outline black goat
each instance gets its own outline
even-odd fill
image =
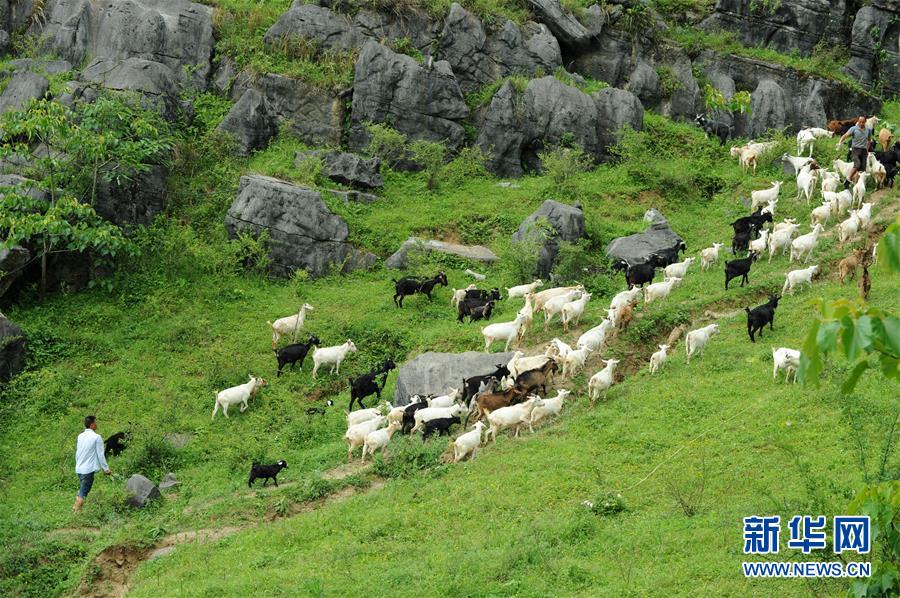
[[[393,298],[395,305],[402,308],[403,298],[408,295],[413,295],[417,293],[421,293],[426,295],[431,302],[432,298],[432,291],[437,284],[444,286],[448,285],[446,274],[442,271],[434,277],[430,279],[426,279],[407,277],[399,279],[393,279],[395,286],[395,294]]]
[[[471,316],[473,311],[484,307],[489,301],[485,299],[477,298],[472,299],[465,299],[459,302],[457,308],[458,312],[458,316],[457,318],[458,322],[462,322],[466,316]]]
[[[497,301],[502,299],[498,288],[494,288],[489,291],[481,289],[471,289],[466,291],[465,300],[473,299],[480,299],[486,301]]]
[[[114,434],[110,436],[105,440],[104,455],[108,457],[110,453],[114,456],[118,456],[127,446],[130,436],[130,432],[123,431]]]
[[[629,289],[633,286],[643,287],[644,284],[651,283],[655,276],[656,269],[663,267],[665,260],[659,255],[654,253],[650,255],[644,263],[628,266],[625,272],[626,284]]]
[[[277,376],[282,375],[282,370],[285,365],[290,364],[293,371],[296,361],[299,361],[301,370],[303,365],[304,360],[312,346],[318,346],[321,342],[319,338],[311,334],[306,343],[297,343],[286,346],[280,349],[275,349],[275,353],[278,364],[278,369]]]
[[[736,255],[740,252],[748,250],[753,233],[749,230],[742,230],[734,234],[732,242],[732,252]]]
[[[885,184],[888,187],[893,187],[895,178],[900,162],[900,142],[892,148],[886,151],[875,151],[874,153],[877,160],[884,165],[886,173]]]
[[[349,378],[351,390],[348,411],[352,411],[354,403],[358,403],[360,408],[364,408],[363,399],[368,396],[375,394],[380,401],[381,397],[380,394],[386,383],[387,373],[396,367],[395,363],[391,360],[387,359],[376,369],[355,379]],[[383,375],[380,386],[377,384],[376,379],[379,375]]]
[[[445,435],[449,436],[451,427],[456,424],[459,424],[461,420],[458,415],[446,418],[440,418],[429,420],[425,423],[425,427],[423,437],[423,443],[437,430],[438,435]]]
[[[257,479],[264,479],[263,486],[266,485],[269,479],[274,480],[275,486],[278,487],[277,476],[282,469],[287,468],[287,464],[285,460],[281,460],[276,463],[271,465],[262,465],[255,462],[252,464],[247,487],[252,488],[253,482]]]
[[[482,319],[490,319],[494,305],[494,301],[488,301],[486,304],[480,307],[476,307],[469,310],[469,318],[470,323]]]
[[[662,250],[658,250],[656,253],[660,258],[660,267],[664,268],[679,261],[679,253],[684,253],[686,250],[686,244],[682,240],[677,246]]]
[[[754,334],[758,332],[761,339],[763,337],[762,331],[766,324],[770,324],[770,330],[774,330],[774,316],[780,297],[770,294],[768,302],[752,309],[745,307],[747,314],[747,326],[748,332],[751,342],[755,342]]]
[[[471,400],[478,392],[482,384],[491,378],[494,378],[499,381],[505,377],[510,375],[510,371],[505,364],[497,364],[495,371],[485,375],[474,376],[463,380],[463,390],[462,401],[464,405],[468,405]]]
[[[410,403],[404,410],[402,420],[402,426],[401,430],[403,434],[408,434],[415,424],[415,420],[414,418],[416,411],[429,407],[427,402],[424,398],[420,401],[415,403]]]
[[[754,235],[758,234],[766,222],[773,223],[773,218],[771,212],[761,213],[762,208],[748,216],[740,218],[731,223],[735,233],[747,231]]]
[[[740,259],[729,261],[725,263],[725,288],[727,291],[729,282],[734,278],[741,277],[741,287],[743,287],[745,282],[749,284],[748,274],[750,270],[752,263],[757,260],[758,256],[757,252],[750,252],[748,257]]]
[[[708,118],[702,114],[696,116],[695,120],[708,136],[714,136],[718,138],[720,142],[720,145],[724,146],[727,141],[732,135],[732,127],[722,122]]]

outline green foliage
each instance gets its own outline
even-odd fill
[[[711,11],[715,4],[714,0],[652,0],[653,7],[666,19],[679,24],[684,24],[694,19],[707,16]]]
[[[619,22],[622,29],[636,39],[640,37],[652,39],[656,34],[653,11],[647,4],[637,4],[624,9]]]
[[[559,146],[539,153],[542,169],[549,179],[550,185],[549,191],[555,193],[564,198],[570,198],[575,196],[577,191],[576,180],[577,176],[589,170],[593,164],[592,158],[581,148],[576,146],[570,147]]]
[[[539,218],[527,225],[522,238],[518,241],[505,246],[502,262],[509,272],[512,280],[520,281],[531,280],[536,273],[539,255],[544,243],[555,233],[552,225],[544,218]]]
[[[900,482],[895,480],[865,487],[849,504],[848,515],[870,516],[870,530],[873,549],[871,556],[872,572],[870,577],[852,582],[851,591],[856,598],[864,598],[900,595],[900,571],[897,566],[900,561]]]
[[[440,177],[449,185],[459,185],[477,179],[484,179],[490,177],[485,165],[486,165],[488,158],[482,150],[476,146],[469,146],[460,150],[456,157],[444,166]]]
[[[669,66],[660,66],[655,69],[658,76],[660,93],[664,99],[669,99],[673,97],[675,93],[684,89],[684,85],[678,77],[673,68]]]
[[[782,6],[782,0],[751,0],[750,5],[750,11],[763,12],[771,14],[775,14]]]
[[[389,45],[393,51],[402,54],[409,56],[421,63],[424,59],[424,55],[422,53],[413,43],[409,37],[402,37],[393,40]]]
[[[415,162],[421,166],[426,176],[426,183],[428,190],[434,190],[440,185],[440,176],[442,172],[447,152],[445,146],[441,143],[423,140],[417,140],[408,147]]]
[[[627,511],[627,507],[621,494],[612,492],[608,492],[599,496],[591,502],[589,507],[592,512],[599,516],[612,516]]]
[[[368,123],[365,128],[370,137],[369,143],[366,149],[366,156],[380,158],[384,167],[393,167],[407,156],[406,144],[406,136],[398,131],[385,124],[379,123]]]
[[[319,155],[309,154],[295,161],[296,175],[293,179],[302,184],[314,187],[322,183],[324,164],[323,158]]]
[[[587,94],[596,92],[610,86],[605,82],[578,75],[573,75],[560,66],[554,70],[554,77],[568,86],[574,87]]]
[[[818,320],[814,321],[803,344],[799,377],[803,383],[818,386],[823,367],[823,357],[830,353],[840,351],[847,360],[855,365],[842,386],[842,393],[851,394],[861,375],[868,369],[876,365],[869,359],[873,356],[883,375],[896,382],[900,381],[900,317],[880,309],[843,300],[828,303],[817,299]],[[884,234],[879,248],[888,272],[896,274],[900,271],[900,220],[891,225]]]
[[[704,88],[704,102],[708,111],[713,112],[726,112],[731,113],[750,114],[752,101],[751,94],[746,91],[736,91],[730,98],[726,98],[722,92],[708,83]]]
[[[148,427],[138,426],[132,431],[127,444],[127,450],[122,452],[122,459],[120,467],[125,477],[135,474],[140,474],[152,480],[157,480],[167,473],[175,470],[179,462],[179,456],[177,450],[164,438],[162,428],[155,426]]]
[[[529,82],[529,78],[523,75],[511,75],[497,80],[487,84],[479,89],[468,94],[466,98],[467,105],[471,108],[475,108],[488,104],[496,93],[507,81],[511,83],[516,92],[520,93],[524,92]]]
[[[234,240],[229,241],[234,249],[236,266],[244,269],[262,274],[266,272],[270,264],[269,251],[267,245],[269,238],[268,231],[264,231],[258,235],[254,235],[248,232],[239,232]]]
[[[441,456],[448,447],[448,443],[441,437],[436,437],[424,443],[416,436],[408,438],[400,438],[398,434],[388,447],[388,456],[378,454],[375,458],[373,470],[376,475],[389,478],[407,478],[418,475],[427,471],[434,475],[438,475],[447,468],[441,464]]]

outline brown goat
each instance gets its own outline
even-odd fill
[[[629,303],[620,309],[618,314],[617,323],[617,330],[624,330],[630,323],[633,317],[633,310],[636,303]]]
[[[851,280],[855,279],[857,269],[861,262],[862,263],[867,252],[867,248],[862,248],[856,250],[850,255],[843,259],[839,263],[839,277],[841,284],[845,284],[845,280],[849,274]]]
[[[475,421],[478,421],[493,411],[500,408],[523,402],[528,393],[523,387],[515,386],[505,391],[485,393],[477,397],[474,401],[475,405],[471,413],[475,413]],[[464,429],[468,422],[468,414],[463,425]]]
[[[553,374],[560,370],[556,361],[551,359],[546,362],[541,368],[527,371],[520,374],[516,378],[516,386],[521,387],[525,389],[526,394],[531,392],[540,387],[542,396],[546,394],[546,385]]]
[[[857,118],[852,119],[836,120],[827,121],[827,129],[837,135],[842,135],[848,131],[852,126],[856,124]]]

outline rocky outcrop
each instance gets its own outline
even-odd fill
[[[412,139],[422,139],[444,143],[451,151],[461,147],[465,133],[460,121],[468,115],[468,110],[458,84],[447,61],[436,61],[429,67],[423,66],[411,57],[396,53],[378,43],[369,42],[364,47],[356,63],[351,117],[350,148],[355,151],[363,150],[369,143],[369,135],[365,128],[366,123],[387,123]]]
[[[574,243],[581,239],[584,233],[584,214],[580,204],[571,206],[552,200],[546,200],[539,208],[524,220],[512,238],[513,242],[518,243],[528,240],[538,241],[543,238],[538,254],[537,275],[545,279],[549,276],[559,251],[559,241],[565,241]],[[549,231],[544,231],[535,224],[540,220],[549,223]]]
[[[559,0],[528,0],[528,4],[537,16],[539,22],[546,24],[560,43],[571,50],[582,48],[588,45],[594,37],[590,31],[584,26],[571,14],[563,10]]]
[[[23,368],[26,346],[26,338],[22,329],[0,314],[0,382],[6,382]]]
[[[474,376],[489,374],[495,370],[498,365],[506,365],[512,359],[513,353],[488,353],[471,351],[462,353],[448,353],[426,352],[403,364],[399,369],[395,387],[394,400],[395,405],[407,404],[411,396],[418,394],[423,396],[430,394],[437,396],[445,394],[452,388],[460,389],[464,379]]]
[[[148,502],[162,498],[161,497],[160,489],[150,480],[144,476],[139,474],[134,474],[126,481],[126,491],[129,493],[128,502],[131,506],[138,508],[144,507]]]
[[[167,66],[161,63],[137,58],[129,58],[121,61],[99,57],[91,62],[82,72],[81,76],[84,81],[97,84],[112,90],[136,92],[144,96],[147,105],[157,110],[168,119],[175,119],[180,112],[181,106],[178,100],[178,90],[175,77]]]
[[[489,171],[499,176],[518,177],[523,174],[522,151],[525,141],[525,135],[517,101],[517,94],[512,84],[508,80],[495,93],[481,120],[477,145],[487,158],[486,167]]]
[[[44,10],[45,20],[36,22],[31,30],[46,41],[49,50],[74,64],[82,64],[101,57],[109,69],[118,62],[134,59],[158,64],[172,82],[187,84],[197,89],[206,89],[211,70],[211,60],[214,43],[212,21],[212,7],[183,0],[129,0],[117,2],[96,3],[89,0],[56,0],[49,3]]]
[[[31,72],[26,71],[14,73],[0,96],[0,113],[21,109],[30,100],[43,98],[49,90],[49,82],[44,76]]]
[[[266,147],[271,139],[278,134],[278,121],[276,115],[263,95],[256,89],[250,88],[243,93],[238,101],[234,104],[218,127],[219,130],[229,133],[235,139],[235,150],[238,155],[247,156],[252,152]]]
[[[322,50],[327,51],[339,50],[348,51],[360,46],[364,38],[348,17],[334,12],[327,8],[295,0],[291,7],[269,28],[264,37],[265,44],[276,44],[286,37],[301,40],[308,40]]]
[[[862,7],[858,12],[853,23],[850,50],[851,57],[846,69],[847,73],[867,87],[871,87],[877,82],[882,86],[884,95],[889,96],[900,93],[900,3],[896,0],[874,0],[870,5]]]
[[[366,159],[352,153],[335,151],[325,151],[314,150],[296,152],[295,161],[298,163],[310,157],[321,158],[323,167],[322,174],[334,181],[341,184],[363,189],[374,189],[383,186],[383,179],[380,172],[381,160],[377,158]]]
[[[644,232],[614,239],[608,245],[605,252],[607,256],[614,260],[620,259],[631,265],[642,263],[652,254],[661,251],[677,250],[683,243],[682,238],[672,230],[664,217],[656,210],[650,210],[645,216],[645,221],[652,222]]]
[[[702,27],[709,30],[721,29],[735,31],[744,45],[767,47],[786,53],[798,51],[801,55],[809,55],[820,41],[830,45],[844,45],[853,15],[860,2],[819,0],[799,0],[788,2],[779,2],[773,11],[774,2],[767,4],[753,0],[718,0],[713,13],[703,22]]]
[[[8,249],[0,248],[0,299],[2,299],[6,293],[17,280],[22,276],[24,268],[31,258],[31,253],[27,248],[19,246],[14,246]]]
[[[522,107],[526,144],[523,148],[523,161],[536,171],[541,167],[537,152],[543,145],[551,147],[560,144],[564,139],[569,140],[580,147],[589,154],[596,155],[600,149],[598,130],[597,108],[593,99],[578,89],[565,84],[555,77],[548,76],[530,81],[522,96]]]
[[[638,131],[643,129],[644,108],[636,95],[628,91],[615,88],[606,88],[597,93],[594,97],[597,110],[599,150],[603,159],[609,159],[608,149],[619,141],[621,130],[626,126]]]
[[[463,92],[467,94],[491,82],[513,73],[531,75],[539,69],[549,73],[562,64],[558,41],[544,26],[534,23],[527,23],[521,28],[509,20],[504,21],[502,27],[489,35],[479,19],[454,2],[451,6],[440,39],[438,57],[449,62]]]
[[[327,208],[319,193],[306,187],[297,186],[274,178],[257,175],[241,176],[237,196],[224,220],[229,236],[235,237],[239,231],[259,235],[266,230],[269,238],[267,245],[271,262],[270,269],[274,274],[287,276],[297,269],[304,269],[314,276],[325,275],[333,265],[346,272],[354,269],[371,267],[377,261],[374,255],[356,250],[348,241],[348,228],[346,222]]]
[[[93,203],[97,213],[117,225],[138,225],[149,226],[157,215],[165,209],[167,169],[160,165],[154,165],[146,172],[138,173],[129,180],[118,182],[98,179],[97,193]]]
[[[732,93],[736,90],[746,90],[752,92],[751,117],[736,119],[734,136],[758,136],[764,134],[768,129],[786,127],[791,131],[810,126],[823,126],[828,119],[843,118],[848,114],[875,114],[881,105],[876,97],[854,91],[837,81],[810,77],[789,68],[753,59],[731,55],[725,56],[705,51],[695,62],[709,77],[712,83],[724,93]]]
[[[414,237],[410,237],[403,243],[399,249],[386,260],[385,265],[390,268],[396,268],[401,269],[406,268],[408,251],[434,252],[440,253],[487,264],[491,264],[499,260],[498,256],[486,247],[478,245],[469,246],[433,240],[425,240]]]

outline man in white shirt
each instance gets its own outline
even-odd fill
[[[104,444],[101,436],[96,433],[97,424],[95,415],[86,416],[84,422],[85,430],[77,437],[76,456],[76,473],[79,479],[80,487],[73,506],[73,513],[79,512],[93,484],[95,473],[102,468],[105,474],[109,475],[112,473],[107,464],[104,453]]]

